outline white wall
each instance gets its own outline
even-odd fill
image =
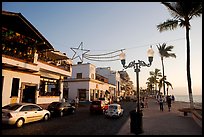
[[[19,90],[18,95],[17,102],[19,102],[20,95],[20,91],[21,83],[24,82],[36,84],[39,84],[40,80],[40,76],[36,75],[32,75],[27,73],[17,72],[9,70],[4,70],[3,68],[2,72],[2,76],[4,76],[4,81],[2,87],[2,106],[3,106],[10,103],[11,101],[11,97],[10,99],[11,94],[12,82],[13,78],[18,78],[20,79],[19,84]]]
[[[84,82],[83,81],[79,82],[68,82],[69,92],[69,99],[75,99],[76,97],[77,95],[78,97],[78,89],[85,89],[89,90],[89,82],[88,81]]]
[[[91,78],[91,74],[94,74],[94,80],[95,78],[95,66],[92,64],[89,63],[85,64],[81,64],[73,65],[72,68],[72,74],[71,78],[76,78],[76,74],[78,73],[82,73],[82,78]]]

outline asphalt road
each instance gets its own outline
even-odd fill
[[[62,117],[54,117],[52,118],[48,121],[42,121],[26,124],[21,128],[17,128],[5,125],[2,125],[2,135],[116,135],[128,119],[129,117],[129,112],[134,109],[135,109],[137,103],[133,102],[121,102],[121,106],[123,107],[124,111],[124,115],[118,119],[113,119],[107,118],[103,115],[98,114],[94,114],[94,115],[89,113],[89,106],[82,107],[78,108],[75,114]]]

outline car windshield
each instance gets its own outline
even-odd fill
[[[4,109],[13,110],[17,110],[18,108],[22,106],[23,105],[17,104],[11,104],[7,105],[1,108]]]
[[[110,105],[109,108],[110,109],[117,109],[117,106]]]
[[[50,106],[57,107],[61,105],[61,103],[59,102],[52,102],[50,105]]]

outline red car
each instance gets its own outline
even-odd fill
[[[93,113],[98,113],[103,114],[105,111],[106,110],[108,109],[108,105],[106,104],[104,100],[94,100],[96,101],[92,101],[90,105],[90,111],[91,115]]]

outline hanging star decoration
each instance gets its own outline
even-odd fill
[[[83,59],[85,54],[91,50],[89,50],[83,49],[83,42],[81,42],[79,46],[77,47],[79,48],[70,48],[74,53],[73,58],[72,56],[72,60],[76,58],[79,58],[83,64]],[[80,49],[80,47],[81,47],[81,48]]]

